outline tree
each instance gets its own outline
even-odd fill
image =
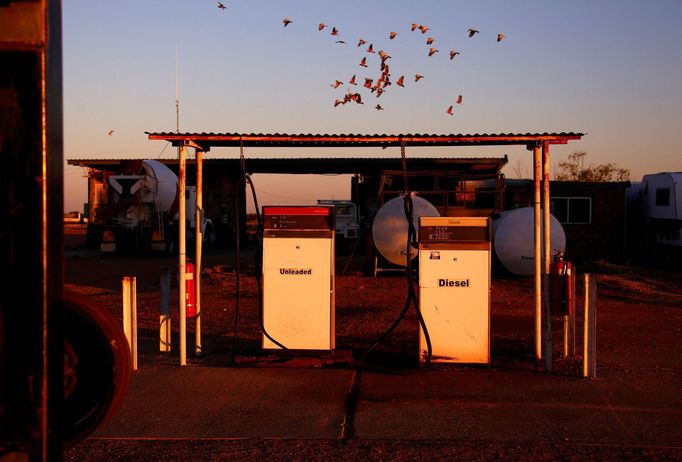
[[[517,159],[517,160],[511,167],[513,178],[519,179],[523,179],[528,178],[527,167],[521,159]]]
[[[568,160],[559,163],[555,179],[565,181],[596,182],[621,181],[627,181],[630,177],[630,170],[617,167],[614,163],[598,164],[593,164],[585,165],[586,152],[575,152],[569,155]]]

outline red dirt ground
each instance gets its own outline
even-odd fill
[[[682,274],[680,270],[604,263],[593,263],[589,270],[598,276],[598,375],[630,368],[678,368],[682,362]],[[425,448],[441,447],[438,458],[495,459],[503,454],[528,460],[573,459],[667,458],[670,454],[646,449],[624,449],[615,455],[610,448],[566,448],[557,450],[541,443],[531,446],[510,444],[502,447],[470,442],[363,442],[295,441],[237,442],[222,445],[223,460],[250,460],[267,458],[304,460],[322,451],[331,458],[410,460],[421,459]],[[120,318],[122,275],[137,276],[139,341],[158,346],[159,309],[158,278],[160,267],[176,268],[177,258],[104,257],[82,248],[82,236],[75,233],[65,235],[65,274],[66,288],[91,297]],[[404,277],[388,276],[373,278],[364,277],[357,273],[336,276],[336,349],[363,352],[393,322],[403,306],[406,291]],[[492,283],[491,332],[492,368],[535,369],[533,330],[533,279],[495,276]],[[235,310],[235,280],[233,257],[216,249],[204,258],[202,301],[205,362],[230,351]],[[257,354],[260,338],[257,288],[249,258],[244,256],[245,275],[241,277],[241,301],[237,337],[238,348],[244,355]],[[415,312],[411,310],[398,329],[378,349],[378,355],[393,365],[414,366],[417,358],[417,324]],[[78,461],[78,449],[99,452],[104,458],[127,454],[136,459],[155,453],[152,446],[162,446],[171,459],[183,459],[178,454],[200,454],[208,447],[189,442],[181,450],[177,442],[152,442],[142,453],[126,452],[121,442],[99,447],[102,443],[92,442],[66,453]],[[556,373],[578,375],[581,368],[580,360],[562,360],[561,317],[554,318],[553,367]],[[177,290],[173,287],[173,324],[177,327]],[[649,336],[653,341],[631,343],[634,334]],[[582,315],[582,292],[578,283],[578,320]],[[582,331],[577,330],[578,352],[582,352]]]

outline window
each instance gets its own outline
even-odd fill
[[[670,206],[670,188],[656,188],[656,199],[655,206]]]
[[[557,219],[562,224],[591,224],[591,198],[587,197],[554,197],[550,199],[550,211]]]

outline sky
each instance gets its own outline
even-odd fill
[[[682,171],[682,152],[674,135],[682,128],[682,0],[635,1],[613,0],[560,2],[541,0],[361,0],[226,0],[224,11],[215,0],[160,0],[97,2],[82,0],[63,0],[64,131],[64,159],[142,159],[175,158],[176,152],[163,141],[149,141],[145,132],[176,131],[176,95],[179,99],[180,132],[276,133],[435,134],[586,132],[583,140],[550,147],[552,171],[574,151],[588,152],[587,163],[612,163],[630,170],[632,181],[658,171]],[[351,196],[349,177],[258,175],[254,178],[261,204],[293,203]],[[523,147],[507,147],[408,149],[407,156],[490,157],[509,156],[504,172],[509,177],[532,177],[532,154]],[[400,152],[306,148],[295,150],[244,150],[248,157],[400,157]],[[379,77],[379,57],[356,45],[361,38],[388,53],[392,84],[379,99],[362,86],[365,77]],[[83,168],[65,166],[65,210],[82,210],[87,198],[87,182]],[[361,93],[365,104],[334,105],[334,101],[349,91]],[[238,157],[238,148],[214,149],[203,158]],[[426,34],[410,30],[412,22],[430,27]],[[428,36],[439,51],[429,58]],[[360,83],[356,88],[346,83],[354,73]],[[394,84],[400,75],[405,75],[405,89]],[[368,69],[358,66],[362,57],[367,57]],[[448,55],[452,49],[461,52],[451,61]],[[337,79],[345,83],[336,90],[331,86]],[[337,37],[328,33],[333,26],[340,30]],[[480,30],[469,39],[468,28]],[[416,72],[425,77],[414,83]],[[321,21],[329,26],[318,32]],[[293,22],[284,27],[285,16]],[[452,104],[453,116],[445,113]],[[392,41],[389,32],[399,33]]]

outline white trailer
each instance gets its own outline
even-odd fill
[[[647,243],[663,247],[672,248],[678,251],[682,250],[682,172],[663,172],[643,176],[641,183],[633,186],[632,190],[628,195],[632,202],[638,205],[634,210],[639,208],[640,224],[645,233],[644,237]]]
[[[360,230],[360,223],[357,205],[353,202],[349,200],[317,200],[318,205],[334,206],[335,226],[336,235],[347,239],[350,238],[357,238]]]

